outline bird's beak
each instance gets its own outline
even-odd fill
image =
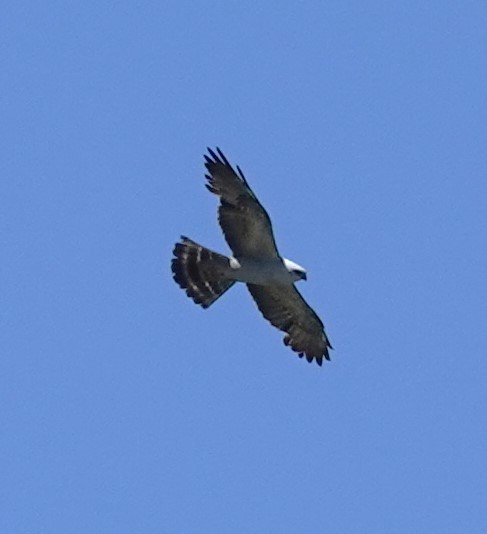
[[[302,279],[305,281],[307,281],[307,274],[305,273],[302,274]]]

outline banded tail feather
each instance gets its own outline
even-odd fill
[[[181,235],[181,243],[177,243],[173,251],[174,257],[171,263],[173,277],[176,282],[195,303],[207,308],[211,305],[236,282],[226,277],[225,273],[229,266],[229,259],[225,256],[212,251]]]

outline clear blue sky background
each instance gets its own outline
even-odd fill
[[[487,68],[487,5],[483,2],[354,2],[6,2],[1,14],[1,186],[0,530],[4,533],[433,533],[485,533],[487,526],[487,283]],[[169,266],[173,244],[183,233],[219,251],[229,252],[216,221],[217,199],[204,190],[203,154],[207,145],[221,147],[233,163],[239,163],[272,218],[282,254],[307,267],[310,279],[299,288],[324,320],[335,350],[323,369],[301,360],[282,344],[282,335],[261,319],[244,286],[235,288],[207,312],[196,307],[173,282]]]

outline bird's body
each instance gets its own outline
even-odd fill
[[[314,359],[321,366],[323,358],[328,359],[331,346],[325,333],[323,323],[302,297],[295,287],[295,282],[306,279],[306,270],[292,261],[280,256],[275,241],[269,216],[256,197],[238,166],[236,173],[220,150],[216,153],[209,149],[210,157],[205,155],[209,191],[220,196],[219,221],[226,239],[233,252],[233,256],[228,257],[210,250],[183,236],[181,242],[176,244],[172,264],[174,279],[196,303],[207,309],[237,281],[246,284],[260,311],[275,326],[285,332],[284,343],[310,362]]]
[[[240,261],[232,257],[229,260],[230,271],[226,274],[234,280],[240,282],[266,286],[271,284],[290,285],[302,278],[302,276],[296,274],[285,266],[290,263],[290,260],[278,258],[240,258]]]

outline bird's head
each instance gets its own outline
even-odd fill
[[[284,265],[294,281],[307,280],[307,275],[306,271],[303,267],[292,261],[287,259],[283,259]]]

